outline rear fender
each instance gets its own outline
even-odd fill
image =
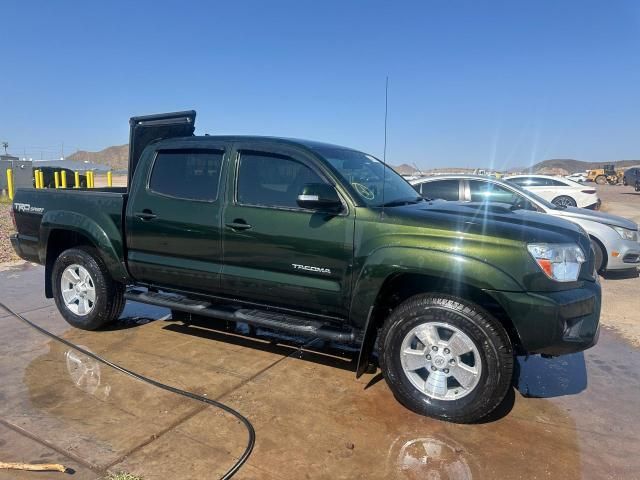
[[[47,262],[47,254],[50,235],[53,230],[64,230],[74,232],[87,238],[96,249],[110,274],[115,281],[126,282],[129,277],[123,261],[124,255],[122,241],[122,234],[114,224],[108,224],[103,227],[87,216],[74,212],[59,210],[45,212],[40,227],[40,242],[39,251],[40,263],[51,266],[52,262]]]

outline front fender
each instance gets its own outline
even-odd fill
[[[366,371],[375,341],[376,325],[372,318],[377,297],[387,279],[402,273],[426,275],[448,281],[462,283],[481,289],[520,292],[523,288],[516,279],[504,270],[479,259],[459,254],[438,250],[415,247],[382,247],[369,255],[359,275],[355,285],[350,312],[351,323],[364,332],[355,375],[360,376]]]
[[[366,322],[369,308],[373,305],[380,290],[386,279],[393,275],[405,273],[423,274],[469,285],[481,289],[486,289],[506,291],[522,291],[523,289],[519,282],[506,271],[491,264],[476,258],[439,250],[416,247],[392,247],[379,248],[368,256],[365,264],[361,270],[355,285],[350,312],[350,318],[353,325],[359,328],[363,328]]]
[[[122,282],[128,280],[128,274],[122,260],[124,256],[122,241],[122,236],[116,225],[111,222],[105,222],[104,228],[94,220],[87,216],[74,212],[62,210],[52,210],[45,213],[40,225],[40,240],[39,255],[41,263],[48,265],[46,256],[51,232],[58,229],[75,232],[89,239],[97,251],[108,270],[114,280]]]

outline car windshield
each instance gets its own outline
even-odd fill
[[[313,149],[327,160],[334,169],[348,182],[363,201],[370,207],[395,206],[417,203],[423,201],[414,188],[401,176],[373,156],[357,151],[344,148],[320,146]]]
[[[562,208],[559,207],[550,202],[536,194],[531,191],[526,189],[514,182],[508,182],[509,186],[517,190],[526,196],[533,199],[544,206],[545,208],[550,209],[557,210]]]

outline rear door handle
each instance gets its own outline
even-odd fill
[[[152,213],[150,210],[146,209],[141,212],[134,213],[135,216],[145,221],[151,220],[157,218],[157,215]]]
[[[226,223],[225,225],[233,230],[238,231],[251,229],[252,227],[251,225],[246,223],[242,222],[235,221],[235,222]]]

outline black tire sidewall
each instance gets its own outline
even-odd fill
[[[433,304],[427,300],[420,308],[399,312],[398,317],[391,319],[390,327],[385,329],[381,362],[383,373],[391,389],[400,402],[415,412],[439,418],[466,423],[477,420],[490,413],[504,398],[511,383],[513,367],[513,357],[506,332],[498,333],[483,322],[478,322],[478,316],[489,315],[476,310],[472,316],[462,311]],[[437,400],[425,395],[414,386],[404,372],[401,361],[400,351],[403,339],[416,326],[426,321],[434,321],[449,324],[458,328],[471,338],[479,352],[482,368],[480,380],[472,392],[457,400]],[[507,362],[498,350],[506,341],[511,359]]]
[[[94,330],[103,326],[111,320],[112,308],[114,293],[113,282],[104,268],[96,254],[90,248],[72,248],[61,253],[55,261],[52,271],[52,286],[54,299],[58,309],[67,322],[73,326],[85,330]],[[94,306],[90,313],[84,316],[76,315],[67,308],[63,299],[60,287],[62,274],[67,267],[74,264],[82,265],[89,273],[93,281],[96,295]]]
[[[596,272],[600,273],[603,271],[604,263],[604,253],[602,248],[599,243],[595,239],[591,238],[591,243],[595,253],[595,258],[594,263]]]

